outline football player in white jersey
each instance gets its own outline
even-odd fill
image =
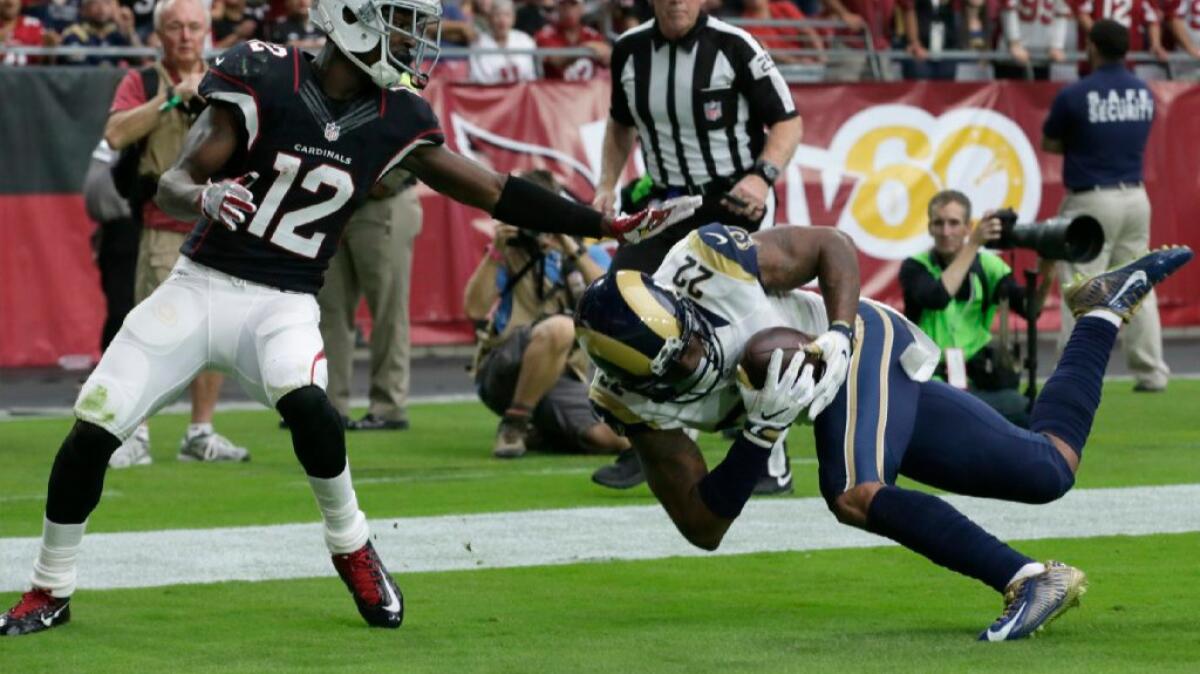
[[[576,309],[577,336],[598,367],[590,397],[609,422],[627,434],[646,471],[648,484],[683,535],[696,546],[714,550],[749,498],[755,479],[801,413],[814,420],[821,492],[839,521],[892,539],[941,565],[977,579],[1005,595],[1006,610],[979,638],[991,642],[1026,637],[1075,604],[1087,585],[1082,571],[1057,562],[1039,563],[1005,545],[936,496],[894,486],[899,474],[951,492],[1031,503],[1053,502],[1071,487],[1099,400],[1103,373],[1118,330],[1154,286],[1192,258],[1189,248],[1162,249],[1071,288],[1065,299],[1080,317],[1060,362],[1031,414],[1031,430],[1018,429],[968,393],[929,379],[940,354],[931,340],[896,311],[870,300],[859,301],[855,252],[846,238],[827,228],[783,227],[753,234],[715,223],[698,229],[673,248],[653,277],[624,270],[591,285]],[[825,373],[814,383],[813,366],[801,354],[784,364],[782,350],[774,352],[762,389],[753,389],[737,369],[746,343],[756,332],[780,325],[819,336],[810,347],[825,363]],[[729,427],[741,429],[725,459],[710,471],[684,428],[711,430]],[[798,288],[816,277],[824,298]]]

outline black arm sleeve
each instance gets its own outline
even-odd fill
[[[903,295],[905,317],[914,322],[919,322],[922,312],[927,309],[938,310],[945,308],[952,299],[939,279],[935,278],[918,262],[910,258],[902,262],[899,279]]]
[[[599,212],[559,196],[527,180],[509,175],[492,214],[498,220],[515,226],[538,231],[599,238],[607,235],[602,228],[603,217]]]

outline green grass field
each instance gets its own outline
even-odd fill
[[[123,590],[81,590],[73,603],[73,623],[41,636],[0,640],[0,670],[138,672],[163,667],[178,671],[624,672],[669,671],[1196,671],[1200,666],[1200,633],[1194,617],[1200,604],[1200,533],[1032,541],[1019,546],[1031,555],[1061,557],[1086,570],[1093,584],[1082,605],[1035,640],[1017,644],[979,645],[972,639],[1000,610],[1000,599],[989,590],[896,547],[763,554],[399,575],[408,603],[405,626],[397,632],[366,629],[336,576],[256,583],[236,582]],[[500,463],[488,455],[495,420],[478,404],[419,406],[412,410],[414,431],[350,435],[348,440],[360,501],[371,518],[654,503],[645,486],[622,493],[597,488],[586,477],[604,458],[536,456]],[[167,415],[151,421],[155,465],[109,473],[104,500],[88,526],[93,533],[313,522],[317,517],[304,476],[291,453],[290,436],[265,412],[220,414],[218,429],[253,449],[253,462],[243,465],[179,464],[173,457],[186,419]],[[1164,395],[1133,395],[1125,382],[1109,384],[1076,488],[1200,483],[1200,438],[1193,421],[1200,404],[1200,382],[1182,381]],[[69,419],[0,422],[0,540],[39,534],[46,476]],[[797,497],[817,495],[811,441],[796,431],[793,453]],[[723,441],[712,436],[701,443],[711,464],[723,455]]]

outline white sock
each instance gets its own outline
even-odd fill
[[[1082,318],[1093,317],[1108,321],[1119,328],[1122,326],[1123,322],[1120,316],[1110,310],[1104,309],[1095,309],[1085,314]]]
[[[204,435],[209,435],[214,432],[212,422],[207,423],[193,423],[189,424],[186,434],[186,439],[190,439],[197,436]]]
[[[309,476],[308,478],[324,520],[325,528],[325,541],[330,552],[334,554],[344,554],[356,551],[368,542],[369,532],[365,516],[359,508],[351,480],[348,463],[341,474],[331,479],[325,479]]]
[[[53,597],[61,598],[72,596],[76,586],[76,562],[86,523],[78,524],[58,524],[44,518],[43,536],[37,559],[30,579],[33,587],[50,590]]]
[[[1046,571],[1045,565],[1039,562],[1030,562],[1019,569],[1006,586],[1007,587],[1020,580],[1040,574]]]

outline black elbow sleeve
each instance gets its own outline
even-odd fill
[[[542,232],[562,233],[575,236],[600,237],[604,235],[601,225],[602,217],[599,212],[555,194],[527,180],[509,175],[493,211],[493,216],[502,222],[524,228]]]

